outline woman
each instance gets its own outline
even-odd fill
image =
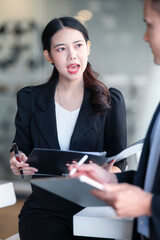
[[[16,133],[14,141],[19,146],[21,157],[24,163],[18,163],[15,158],[13,153],[11,153],[10,160],[11,168],[14,174],[19,175],[19,167],[22,167],[24,175],[34,175],[38,170],[29,166],[26,162],[27,157],[34,147],[68,150],[107,152],[107,156],[115,155],[126,147],[126,116],[124,100],[122,94],[117,90],[112,88],[109,91],[104,84],[97,80],[97,75],[92,69],[88,61],[88,56],[90,52],[90,43],[87,30],[78,20],[70,17],[63,17],[50,21],[45,28],[42,35],[42,40],[44,55],[47,61],[54,65],[53,72],[48,82],[42,85],[31,87],[27,87],[20,90],[17,95],[17,99],[18,109],[15,122],[16,124]],[[83,208],[68,201],[53,195],[41,189],[32,186],[33,192],[27,200],[24,205],[19,216],[19,231],[21,240],[49,239],[82,239],[73,236],[72,221],[72,216]],[[115,172],[119,172],[125,169],[126,161],[121,161],[113,166],[111,171]]]

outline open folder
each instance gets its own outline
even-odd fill
[[[73,160],[78,161],[86,154],[88,155],[87,163],[90,159],[91,160],[99,165],[103,165],[106,159],[105,157],[106,153],[107,152],[89,152],[71,151],[54,149],[34,148],[32,152],[30,154],[28,158],[27,163],[29,163],[29,165],[38,169],[38,174],[45,175],[63,175],[68,174],[68,169],[66,165],[66,163],[72,163]]]
[[[32,184],[50,192],[61,197],[77,204],[83,207],[92,206],[106,206],[106,203],[105,203],[99,199],[98,199],[91,194],[91,189],[96,188],[100,189],[98,190],[103,190],[103,185],[85,176],[81,176],[77,178],[60,177],[42,178],[30,180]]]
[[[107,157],[105,152],[86,152],[67,150],[66,151],[54,149],[34,148],[32,152],[30,154],[28,158],[27,163],[29,163],[29,165],[38,169],[38,173],[34,174],[37,175],[46,176],[61,175],[65,174],[64,175],[68,173],[68,168],[66,167],[66,163],[71,163],[73,160],[78,161],[86,154],[88,155],[88,159],[86,163],[90,160],[101,166],[115,159],[116,162],[120,161],[142,150],[144,139],[143,139],[136,142],[125,149],[116,155],[111,157]]]

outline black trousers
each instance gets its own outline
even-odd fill
[[[79,240],[86,240],[84,239],[93,240],[103,240],[99,238],[77,237],[73,235],[73,215],[82,210],[83,208],[68,201],[52,194],[48,192],[44,192],[44,195],[41,189],[39,193],[37,188],[36,191],[36,196],[33,192],[30,196],[25,202],[19,215],[19,234],[21,240]]]
[[[73,236],[72,223],[68,218],[64,216],[63,219],[56,217],[46,215],[36,214],[33,215],[29,217],[25,217],[22,221],[19,222],[19,231],[20,239],[23,240],[74,240],[86,240],[84,239],[91,240],[102,240],[99,238],[85,237]]]

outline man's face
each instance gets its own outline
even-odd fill
[[[156,9],[156,8],[156,4],[154,10],[151,1],[151,0],[145,0],[144,7],[144,21],[145,21],[147,26],[146,31],[144,37],[144,41],[148,42],[152,50],[152,52],[154,56],[154,62],[159,65],[160,65],[160,11],[158,14],[158,10],[160,9]],[[160,4],[158,4],[157,6],[158,8]]]

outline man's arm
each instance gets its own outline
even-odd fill
[[[128,171],[121,173],[117,173],[116,176],[118,180],[119,183],[125,182],[128,183],[133,184],[134,178],[136,171],[131,170],[133,171]]]

